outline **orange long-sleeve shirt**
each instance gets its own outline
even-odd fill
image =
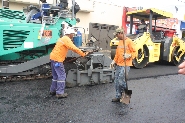
[[[68,36],[64,36],[61,38],[59,38],[54,48],[50,54],[50,59],[55,61],[58,62],[63,62],[65,60],[68,50],[68,49],[73,51],[79,54],[79,55],[84,57],[85,56],[85,52],[84,54],[80,49],[76,47]]]
[[[131,54],[131,58],[127,59],[126,60],[126,66],[132,66],[132,61],[136,56],[136,54],[135,45],[131,39],[127,38],[125,40],[125,44],[126,52],[127,54]],[[117,47],[116,52],[114,59],[115,63],[120,66],[125,66],[124,57],[123,58],[124,52],[124,45],[123,40],[120,40]]]

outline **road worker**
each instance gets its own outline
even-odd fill
[[[118,46],[117,47],[115,56],[110,66],[112,69],[115,65],[116,73],[115,71],[115,76],[114,80],[116,92],[116,96],[113,100],[112,98],[112,102],[120,102],[120,99],[122,95],[123,94],[126,87],[125,76],[125,63],[124,59],[126,59],[126,69],[127,75],[130,70],[130,66],[132,66],[132,61],[135,57],[136,55],[136,51],[135,46],[133,42],[130,38],[126,37],[125,32],[124,34],[124,29],[120,28],[117,28],[114,34],[119,40]],[[126,49],[126,53],[124,53],[124,47],[127,48]],[[125,46],[124,45],[124,41],[125,42]]]
[[[179,68],[178,73],[184,75],[185,75],[185,61],[184,61],[177,67]]]
[[[50,54],[51,65],[52,71],[52,77],[53,75],[52,83],[50,89],[50,95],[54,96],[55,94],[57,98],[63,98],[67,97],[67,93],[64,93],[65,87],[66,74],[65,72],[64,65],[63,63],[66,57],[68,50],[71,50],[79,54],[79,55],[84,57],[84,56],[88,54],[88,52],[85,53],[83,52],[73,44],[72,40],[74,35],[75,35],[75,30],[70,27],[69,27],[65,29],[64,33],[65,35],[63,37],[59,38],[54,48]]]
[[[49,16],[47,15],[49,11],[48,9],[50,8],[49,3],[48,4],[46,0],[39,0],[43,3],[40,5],[40,9],[39,12],[38,12],[31,17],[31,20],[35,20],[39,19],[42,20],[42,19],[43,14],[45,16]]]

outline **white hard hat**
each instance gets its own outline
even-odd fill
[[[66,34],[74,34],[72,33],[76,34],[76,31],[75,33],[74,28],[68,27],[64,30],[65,35]]]

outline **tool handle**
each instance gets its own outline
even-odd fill
[[[125,72],[125,76],[126,88],[126,92],[128,90],[127,77],[127,73],[126,62],[126,58],[124,56],[124,61],[125,67],[124,66],[125,70],[124,74]],[[126,52],[126,48],[125,43],[126,45],[125,40],[124,31],[123,33],[123,39],[124,51],[124,55]]]
[[[79,57],[74,58],[63,63],[67,63],[75,60],[82,57],[83,56],[79,56]],[[95,52],[99,50],[98,48],[97,50],[90,52],[85,56],[87,56],[94,53]]]

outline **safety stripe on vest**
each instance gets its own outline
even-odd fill
[[[63,44],[65,43],[61,40],[58,41],[61,42]]]
[[[56,80],[52,79],[52,81],[58,81]]]

